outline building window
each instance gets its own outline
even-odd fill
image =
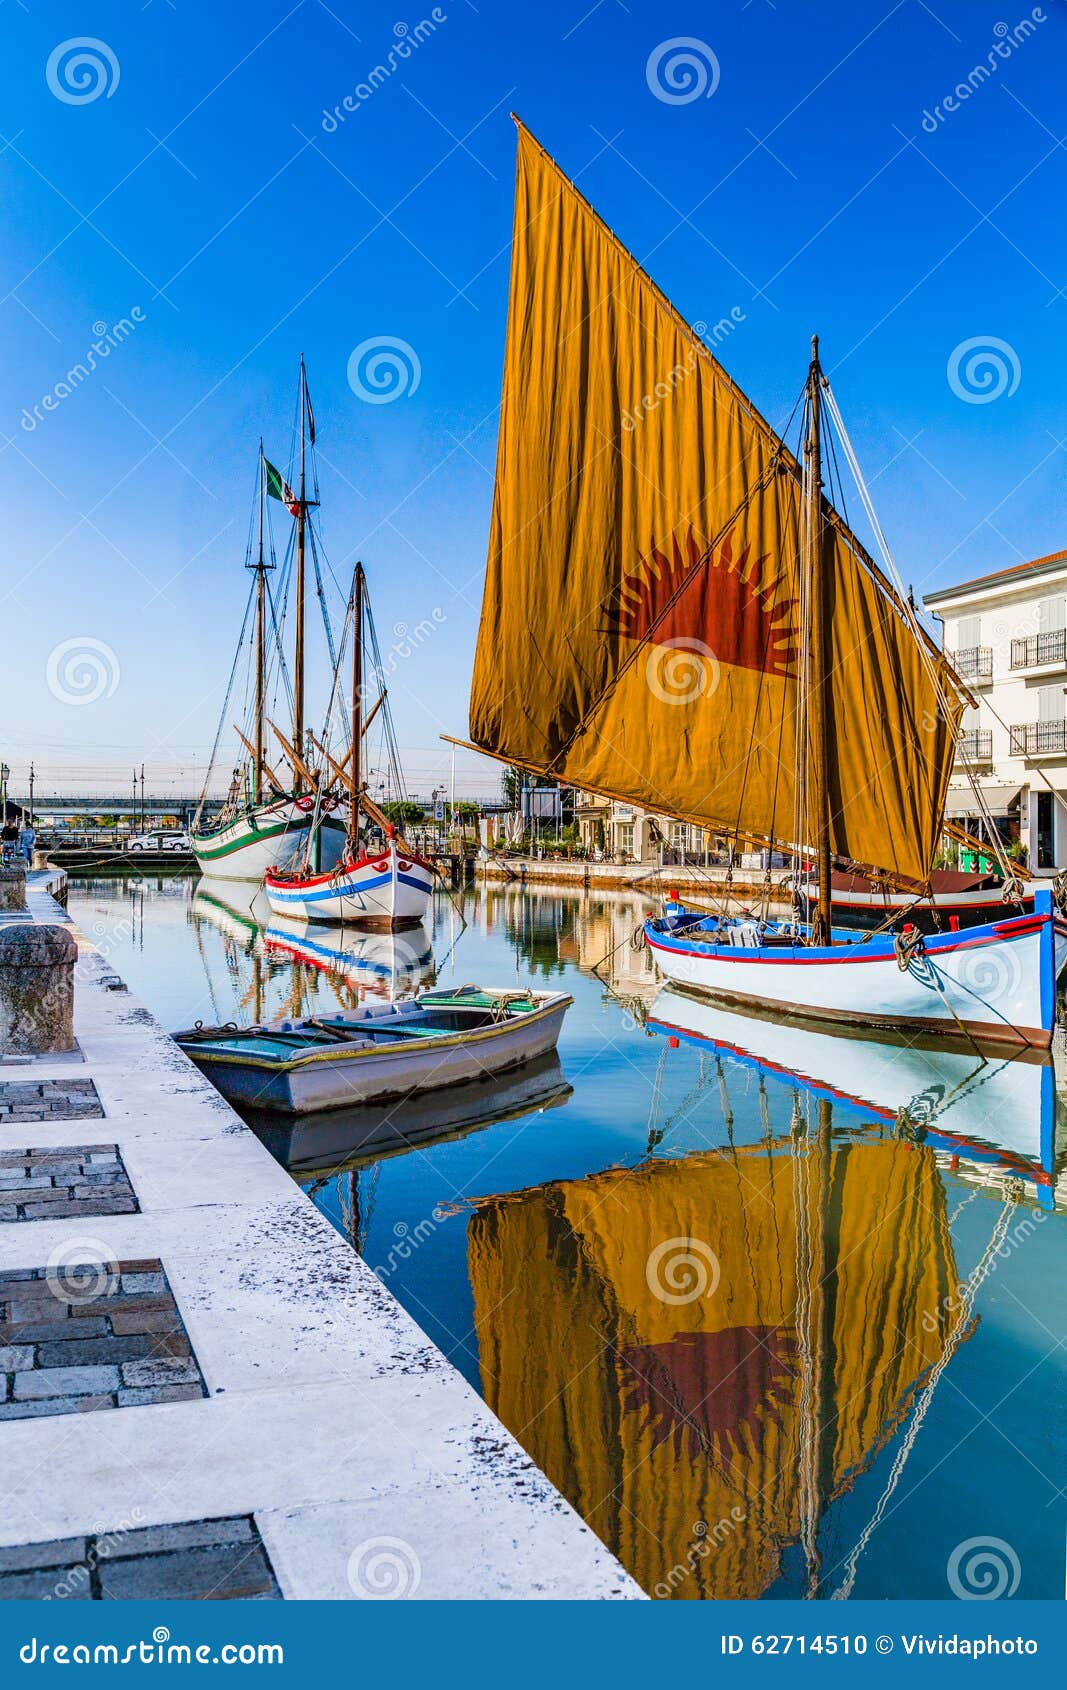
[[[633,855],[634,851],[634,822],[616,824],[616,840],[617,850],[621,853]]]
[[[1038,605],[1038,635],[1062,632],[1067,626],[1067,601],[1062,595],[1040,601]]]
[[[689,849],[689,825],[681,822],[671,822],[669,829],[669,843],[672,848],[683,851]]]

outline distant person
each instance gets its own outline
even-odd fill
[[[11,816],[5,816],[0,832],[0,859],[6,867],[13,864],[18,851],[20,832],[17,820]]]
[[[36,833],[32,823],[27,816],[24,820],[19,833],[19,848],[28,865],[31,866],[36,842]]]

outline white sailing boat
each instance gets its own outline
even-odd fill
[[[801,410],[799,456],[774,431],[532,136],[520,124],[509,316],[489,557],[470,708],[473,748],[576,787],[693,824],[727,842],[782,851],[817,868],[818,905],[787,922],[729,910],[729,891],[708,883],[702,909],[673,904],[644,931],[664,974],[726,999],[811,1015],[1044,1046],[1052,1040],[1057,969],[1067,957],[1067,928],[1048,891],[1036,890],[1031,910],[944,935],[855,933],[832,927],[832,868],[835,861],[928,891],[968,688],[922,626],[895,570],[813,339]],[[879,566],[837,513],[824,490],[826,415],[855,480],[883,560]]]
[[[224,807],[210,823],[203,820],[204,804],[215,766],[214,752],[191,832],[193,850],[202,873],[225,880],[260,881],[273,864],[292,865],[305,849],[314,810],[318,810],[317,848],[321,867],[330,867],[342,853],[345,836],[344,822],[333,816],[338,800],[320,788],[322,779],[307,754],[305,731],[305,619],[307,542],[310,512],[319,501],[307,497],[306,464],[308,446],[314,444],[314,426],[303,359],[300,372],[300,490],[294,494],[260,448],[257,489],[257,545],[249,548],[246,566],[255,576],[238,643],[238,660],[254,603],[253,657],[254,683],[250,719],[236,732],[247,758],[234,772]],[[266,511],[268,496],[284,502],[295,521],[295,654],[292,684],[293,719],[291,743],[268,719],[270,681],[287,682],[279,621],[268,578],[276,568]],[[290,767],[276,774],[267,755],[266,736],[270,725]],[[238,665],[235,661],[216,738],[216,753],[226,721]]]
[[[343,854],[326,872],[314,866],[318,832],[325,818],[316,806],[302,862],[287,869],[277,865],[265,874],[265,891],[274,915],[300,920],[349,924],[372,930],[418,927],[429,912],[435,879],[435,867],[399,835],[397,827],[369,796],[364,773],[364,740],[372,721],[380,717],[396,789],[403,797],[403,780],[389,709],[385,677],[369,605],[363,564],[356,564],[349,609],[339,651],[324,738],[319,747],[327,767],[348,793],[348,835]],[[350,743],[341,759],[333,756],[330,739],[338,715],[343,658],[349,637],[352,643]],[[378,682],[378,697],[370,711],[364,711],[365,671]],[[368,825],[377,834],[377,842],[368,837]]]

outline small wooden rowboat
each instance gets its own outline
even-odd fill
[[[195,1028],[174,1035],[179,1046],[227,1099],[246,1105],[289,1113],[302,1113],[392,1100],[493,1076],[520,1067],[555,1048],[565,1012],[574,1000],[568,994],[464,987],[319,1017],[280,1021],[270,1026]]]

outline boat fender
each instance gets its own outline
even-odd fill
[[[901,972],[907,972],[914,958],[923,955],[925,951],[924,936],[914,924],[906,923],[902,930],[894,935],[894,950],[898,967]]]

